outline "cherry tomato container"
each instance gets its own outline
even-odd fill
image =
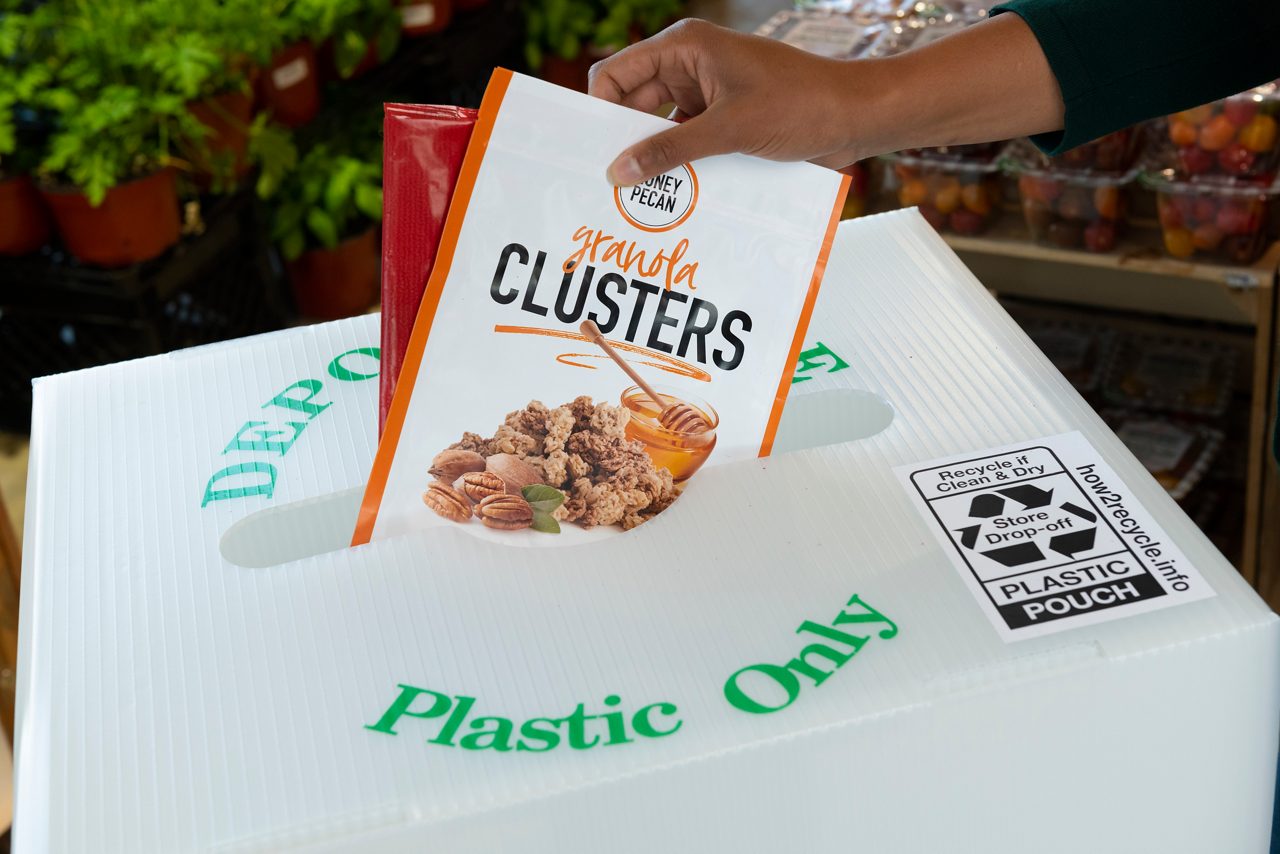
[[[1162,166],[1173,168],[1181,178],[1212,175],[1255,178],[1273,175],[1280,164],[1280,84],[1273,82],[1228,98],[1171,115],[1157,124],[1157,135],[1161,138],[1160,160]]]
[[[1135,163],[1140,152],[1143,135],[1141,126],[1134,126],[1117,131],[1069,150],[1057,156],[1042,158],[1054,169],[1118,175],[1127,172]]]
[[[1001,179],[998,163],[897,154],[889,156],[897,182],[898,203],[903,207],[918,207],[924,217],[939,231],[967,235],[975,235],[985,232],[1000,215],[1002,198]]]
[[[1038,166],[1028,147],[1015,147],[1016,154],[1005,161],[1007,169],[1017,176],[1021,208],[1029,230],[1037,242],[1061,248],[1103,253],[1113,251],[1124,229],[1130,186],[1136,176],[1136,170],[1121,174],[1052,169]]]
[[[839,170],[843,174],[849,175],[851,179],[849,190],[841,214],[841,220],[857,218],[864,215],[868,210],[875,182],[874,160],[863,160]]]
[[[1179,259],[1202,259],[1242,265],[1253,263],[1268,246],[1268,226],[1276,195],[1275,185],[1255,182],[1192,181],[1177,178],[1172,169],[1164,172],[1144,174],[1142,182],[1157,192],[1157,209],[1166,254]]]
[[[1008,144],[1008,140],[1002,141],[945,146],[919,149],[910,149],[902,153],[918,157],[947,160],[969,160],[983,162],[988,162],[1000,155],[1004,147]]]

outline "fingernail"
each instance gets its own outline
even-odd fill
[[[635,157],[631,155],[623,155],[612,163],[608,171],[608,179],[616,186],[630,186],[638,183],[642,178],[642,173]]]

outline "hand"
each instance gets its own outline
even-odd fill
[[[684,20],[652,38],[629,47],[591,67],[589,94],[650,113],[668,102],[676,105],[677,119],[689,119],[626,150],[609,166],[608,177],[614,184],[632,185],[684,163],[716,154],[743,152],[774,160],[808,160],[837,169],[871,152],[860,150],[851,130],[857,94],[878,91],[867,88],[873,83],[849,79],[857,64],[825,59],[772,40],[741,34],[696,19]]]

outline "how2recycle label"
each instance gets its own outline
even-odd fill
[[[1212,591],[1082,435],[1071,433],[1021,445],[992,449],[919,466],[900,467],[897,472],[957,568],[1005,640],[1025,638],[1211,596]]]

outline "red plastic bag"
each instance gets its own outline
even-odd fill
[[[383,228],[381,363],[379,398],[379,435],[383,427],[417,313],[436,256],[436,252],[457,178],[478,115],[474,110],[449,106],[386,104],[384,122],[384,205]]]

